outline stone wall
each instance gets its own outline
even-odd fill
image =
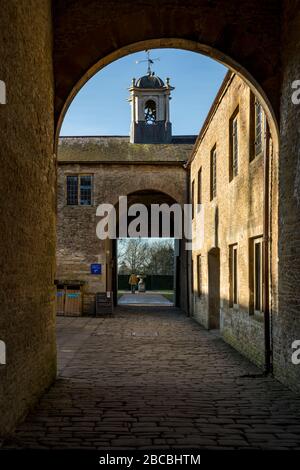
[[[223,338],[260,366],[264,364],[264,348],[263,315],[250,315],[249,306],[250,299],[249,282],[249,246],[251,238],[263,236],[263,154],[261,153],[250,162],[250,88],[236,75],[227,80],[227,88],[208,125],[200,140],[195,157],[191,165],[191,180],[195,182],[195,204],[197,200],[197,176],[199,168],[202,167],[202,200],[204,215],[204,241],[201,247],[193,252],[194,278],[193,317],[206,327],[210,328],[208,265],[209,251],[217,246],[220,250],[220,327]],[[238,106],[238,126],[239,152],[238,159],[238,175],[229,181],[229,121]],[[229,307],[229,246],[237,243],[238,275],[238,306]],[[215,198],[211,201],[210,192],[210,154],[215,144],[217,157],[217,193]],[[201,255],[202,275],[202,295],[198,297],[197,282],[197,255]],[[194,219],[194,232],[196,237],[196,228]]]
[[[54,62],[56,90],[55,111],[57,121],[66,102],[90,76],[102,67],[124,55],[141,50],[163,47],[172,47],[188,49],[203,53],[231,65],[241,72],[252,76],[266,93],[278,117],[279,114],[280,56],[280,38],[281,0],[233,0],[229,1],[219,0],[160,0],[159,4],[148,0],[135,0],[133,9],[133,0],[101,0],[91,0],[87,2],[80,0],[69,0],[65,2],[54,2]]]
[[[281,104],[279,176],[279,256],[278,311],[274,324],[274,372],[283,381],[300,390],[300,365],[293,365],[291,359],[292,351],[292,342],[300,339],[300,297],[299,293],[300,277],[300,146],[300,106],[292,103],[292,82],[300,79],[300,19],[299,2],[293,1],[285,1],[284,24],[282,40],[282,47],[283,80],[281,98]]]
[[[55,172],[53,154],[53,101],[51,0],[12,0],[1,3],[0,28],[0,79],[5,81],[7,88],[7,105],[0,105],[1,198],[1,227],[0,258],[1,262],[0,325],[0,339],[5,341],[7,349],[7,364],[0,366],[0,435],[9,432],[54,380],[56,375],[55,320],[53,305],[54,295],[55,245]]]
[[[281,115],[281,133],[279,195],[279,254],[278,309],[276,295],[273,321],[275,374],[283,381],[299,389],[300,367],[291,364],[291,341],[300,338],[299,323],[299,258],[300,254],[299,229],[300,225],[299,190],[300,107],[291,103],[291,82],[300,78],[299,1],[256,0],[224,2],[220,0],[213,2],[207,0],[163,1],[158,4],[142,0],[137,1],[133,12],[131,2],[107,0],[99,5],[99,1],[70,0],[66,2],[55,2],[55,35],[54,54],[56,90],[55,97],[57,122],[72,90],[86,81],[88,69],[92,73],[112,60],[131,52],[153,46],[181,47],[210,54],[222,61],[236,65],[245,76],[254,78],[269,99],[277,116]],[[34,403],[55,377],[54,316],[53,308],[54,292],[53,288],[55,249],[55,179],[52,155],[53,133],[53,102],[51,0],[11,0],[1,4],[0,53],[0,79],[7,83],[8,105],[0,105],[1,177],[1,286],[0,339],[7,343],[7,366],[0,366],[0,434],[9,431]],[[273,266],[277,266],[276,235],[273,231]],[[273,221],[277,216],[276,200]],[[280,38],[280,24],[284,28]],[[275,169],[277,153],[274,157]]]
[[[112,258],[112,245],[98,239],[96,235],[96,226],[100,219],[96,214],[96,207],[102,203],[117,204],[120,196],[126,196],[131,193],[145,190],[162,192],[181,204],[187,202],[187,173],[182,164],[188,157],[193,145],[145,145],[124,143],[124,139],[106,138],[61,139],[59,147],[58,188],[57,260],[56,278],[64,280],[80,280],[85,282],[84,294],[94,294],[98,292],[105,292],[112,282],[109,266]],[[66,201],[66,175],[71,174],[84,174],[91,174],[93,178],[93,202],[91,206],[67,206]],[[180,283],[182,287],[182,305],[186,310],[186,293],[185,260],[183,259],[182,279]],[[90,270],[90,263],[99,263],[103,265],[102,275],[91,275]],[[126,151],[128,144],[131,152],[129,156]],[[110,163],[106,161],[109,155],[113,159]],[[114,159],[120,163],[112,163]],[[173,154],[173,161],[169,160]],[[119,152],[115,149],[119,146]],[[161,162],[165,158],[165,163]]]

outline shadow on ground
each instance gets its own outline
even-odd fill
[[[59,373],[58,380],[14,434],[4,442],[4,448],[91,448],[96,449],[159,448],[189,447],[215,449],[283,448],[288,449],[300,448],[300,398],[272,378],[263,377],[258,369],[229,346],[219,337],[206,331],[176,308],[119,307],[112,318],[58,318],[58,343]]]

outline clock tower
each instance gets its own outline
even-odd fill
[[[151,70],[151,63],[153,63],[148,54],[148,73],[137,80],[133,79],[129,89],[130,93],[129,101],[131,104],[131,120],[130,143],[153,144],[159,144],[170,143],[172,139],[172,126],[170,120],[170,107],[169,103],[171,98],[171,91],[175,89],[170,84],[169,78],[166,79],[166,83],[159,77],[154,74]]]

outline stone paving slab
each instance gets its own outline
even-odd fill
[[[56,383],[43,397],[35,409],[18,428],[15,433],[4,441],[4,448],[83,448],[106,449],[160,448],[247,449],[300,449],[300,398],[271,377],[260,376],[260,371],[217,336],[206,331],[176,308],[119,307],[112,318],[69,318],[61,317],[57,318],[59,374]]]
[[[137,292],[134,294],[130,293],[126,293],[121,296],[118,300],[118,305],[134,305],[149,306],[153,305],[158,306],[173,306],[174,304],[161,294],[157,293],[150,293],[152,292],[145,293]]]

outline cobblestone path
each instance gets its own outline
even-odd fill
[[[47,448],[173,448],[177,447],[243,449],[253,448],[300,449],[300,398],[275,380],[261,376],[261,371],[254,366],[215,335],[206,331],[176,308],[140,308],[119,307],[113,318],[58,318],[59,372],[58,380],[14,434],[4,442],[4,447]]]

